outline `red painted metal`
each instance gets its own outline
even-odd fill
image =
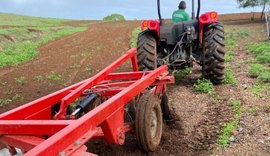
[[[219,17],[217,12],[205,12],[207,13],[202,14],[199,18],[199,39],[201,44],[202,44],[203,36],[203,30],[204,26],[211,23],[215,23],[218,22]],[[216,14],[216,16],[217,17],[213,18],[211,16],[212,13]]]
[[[156,37],[160,38],[158,37],[160,37],[160,21],[158,20],[146,20],[142,22],[141,25],[141,29],[143,30],[147,28],[150,30],[155,32],[156,33]],[[147,22],[147,26],[146,24]]]
[[[4,135],[0,137],[0,142],[4,144],[11,145],[14,147],[15,147],[26,150],[27,151],[31,150],[33,148],[38,145],[45,140],[43,139],[38,137],[32,136],[28,136],[12,135]]]
[[[161,95],[166,88],[166,84],[170,83],[174,83],[173,77],[169,76],[167,66],[162,66],[153,71],[143,72],[138,72],[136,53],[136,49],[131,49],[124,55],[96,75],[88,79],[66,88],[39,99],[0,115],[0,143],[13,147],[17,147],[26,152],[24,156],[41,156],[64,155],[82,155],[84,156],[92,154],[86,152],[85,144],[88,140],[96,138],[104,138],[108,143],[123,144],[125,139],[125,133],[134,129],[133,123],[124,123],[124,108],[126,104],[136,96],[144,92],[149,86],[153,86],[152,90],[154,90],[156,94]],[[87,95],[91,93],[96,93],[101,97],[107,99],[101,104],[78,119],[75,117],[66,114],[66,110],[69,105],[80,97]],[[115,73],[111,73],[115,70],[130,58],[133,66],[133,72]],[[60,109],[55,115],[51,107],[55,105],[59,105]]]

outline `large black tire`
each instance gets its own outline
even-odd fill
[[[203,69],[203,74],[205,78],[209,79],[212,83],[216,84],[220,84],[223,82],[225,73],[225,45],[224,28],[222,24],[220,23],[212,23],[204,27],[203,41],[204,47]]]
[[[160,98],[154,94],[148,93],[149,94],[144,94],[140,99],[137,105],[136,112],[136,118],[135,122],[136,136],[139,147],[143,150],[147,152],[151,152],[155,151],[158,146],[159,146],[162,134],[163,126],[162,112],[160,104],[161,102]]]
[[[156,40],[154,36],[150,31],[146,30],[145,30],[138,35],[137,50],[137,55],[139,70],[142,71],[146,71],[153,70],[157,68],[157,57],[156,53],[157,49],[157,44]]]

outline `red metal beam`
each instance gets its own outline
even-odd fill
[[[0,142],[5,144],[8,145],[12,145],[12,147],[16,147],[24,151],[28,151],[37,146],[45,140],[41,138],[33,136],[28,136],[12,135],[2,135],[4,136],[0,136]]]
[[[70,94],[66,95],[61,101],[61,105],[60,110],[55,116],[56,119],[59,119],[64,115],[65,111],[64,113],[65,108],[79,97],[83,91],[87,89],[92,87],[102,81],[109,73],[113,72],[116,68],[120,66],[125,62],[132,57],[134,57],[136,53],[136,48],[134,48],[130,50],[124,55],[118,59],[110,65],[104,69],[96,75],[91,78],[77,88],[73,90]]]
[[[28,103],[22,106],[16,108],[0,115],[0,120],[20,120],[25,119],[31,115],[32,115],[39,111],[47,108],[59,102],[61,102],[59,101],[73,90],[82,84],[85,83],[86,80],[85,80],[66,88],[51,94],[43,97],[39,99]]]
[[[15,134],[18,135],[52,135],[56,133],[64,128],[69,125],[75,122],[74,120],[0,120],[0,134],[3,135],[7,134],[11,135]]]
[[[29,156],[46,156],[57,155],[70,145],[74,143],[74,141],[86,134],[88,130],[93,128],[101,124],[106,119],[113,114],[120,110],[124,105],[150,85],[155,82],[156,78],[163,73],[167,72],[167,66],[162,66],[147,75],[137,81],[117,94],[109,99],[99,106],[92,111],[83,116],[75,122],[66,127],[65,128],[49,138],[39,145],[24,155]]]
[[[149,71],[147,72],[130,72],[116,73],[112,73],[105,77],[105,80],[134,80],[139,79],[144,76],[150,73]]]

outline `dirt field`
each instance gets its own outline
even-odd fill
[[[226,65],[231,67],[238,81],[237,86],[225,85],[215,86],[216,97],[212,97],[206,94],[198,94],[193,91],[192,86],[201,76],[199,67],[195,67],[194,71],[178,85],[171,85],[168,90],[169,100],[173,113],[175,117],[175,121],[165,124],[164,131],[161,144],[157,151],[148,155],[270,155],[270,135],[269,116],[270,110],[264,109],[258,112],[244,113],[241,117],[240,121],[243,131],[237,137],[236,141],[231,143],[230,147],[224,149],[217,145],[217,137],[224,123],[232,118],[231,109],[229,101],[232,99],[240,99],[244,108],[248,108],[251,106],[270,106],[270,98],[268,94],[261,98],[256,98],[246,89],[254,84],[256,80],[248,77],[248,66],[245,61],[254,56],[246,51],[245,45],[251,42],[257,42],[264,41],[266,38],[264,31],[264,23],[247,21],[239,23],[229,21],[230,18],[226,16],[225,28],[237,30],[242,29],[249,30],[249,36],[238,41],[233,61]],[[87,31],[74,34],[60,39],[43,46],[39,48],[40,54],[37,58],[27,63],[17,66],[0,68],[0,98],[5,99],[12,99],[10,103],[1,107],[0,112],[4,112],[20,105],[48,94],[69,85],[89,77],[105,67],[129,49],[129,44],[132,30],[139,25],[139,22],[115,22],[113,23],[92,24]],[[125,145],[121,146],[111,145],[98,141],[91,142],[89,147],[89,151],[102,155],[147,155],[139,150],[136,144],[135,135],[132,133],[127,136]],[[24,84],[17,80],[24,76]],[[122,70],[127,70],[127,67],[123,67]],[[76,22],[68,24],[76,25]],[[259,125],[261,128],[255,127]]]

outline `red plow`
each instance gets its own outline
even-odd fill
[[[166,99],[166,84],[174,83],[174,78],[168,75],[168,71],[167,66],[162,66],[152,71],[138,71],[136,53],[136,49],[132,49],[96,75],[90,78],[66,88],[9,111],[0,115],[0,143],[1,147],[9,149],[10,154],[16,154],[16,150],[20,149],[25,156],[82,156],[95,155],[90,153],[92,148],[85,145],[89,140],[96,139],[105,139],[107,143],[123,145],[125,141],[125,133],[135,130],[138,144],[142,149],[147,152],[154,151],[158,145],[160,141],[162,130],[163,116],[168,114],[168,107]],[[119,66],[131,59],[133,71],[129,72],[113,73]],[[129,121],[127,115],[131,118]]]

